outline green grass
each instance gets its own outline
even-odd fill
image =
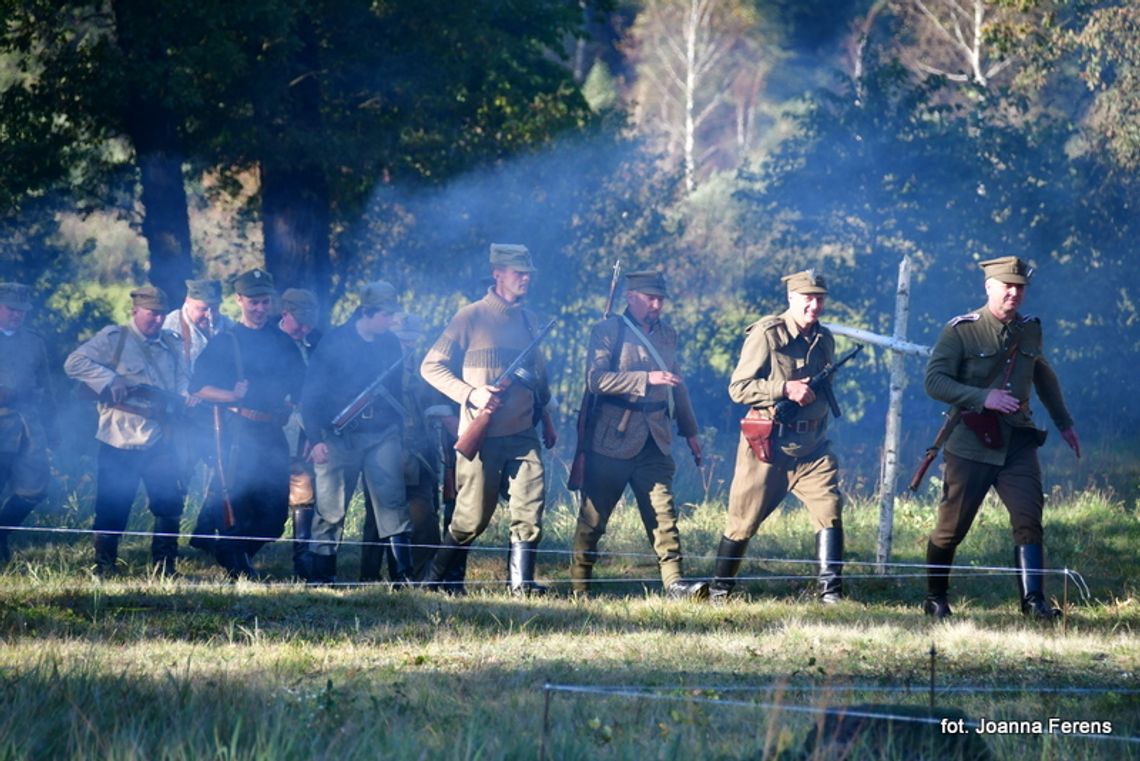
[[[547,759],[797,758],[823,707],[871,703],[891,714],[928,705],[932,647],[938,707],[960,709],[970,718],[1111,720],[1116,738],[1140,736],[1140,697],[1121,691],[1140,688],[1140,609],[1134,547],[1140,546],[1140,522],[1126,503],[1092,492],[1051,501],[1045,517],[1050,565],[1078,570],[1092,591],[1084,601],[1070,584],[1067,625],[1042,627],[1019,617],[1010,575],[971,572],[969,567],[1006,566],[1012,560],[1007,516],[999,504],[987,504],[958,556],[963,569],[951,580],[957,617],[951,623],[931,625],[917,609],[925,587],[920,569],[903,567],[882,578],[870,573],[878,518],[875,507],[859,502],[846,510],[850,602],[826,609],[811,600],[810,565],[753,560],[744,566],[746,593],[722,608],[660,599],[654,562],[632,505],[619,509],[601,548],[614,554],[598,567],[602,593],[583,601],[565,596],[573,510],[563,505],[550,510],[538,575],[553,584],[556,596],[517,600],[502,592],[503,553],[479,552],[472,561],[473,595],[457,598],[383,588],[311,589],[290,583],[230,585],[202,555],[185,549],[180,580],[146,577],[147,539],[124,539],[122,575],[104,583],[89,579],[90,548],[86,537],[19,537],[15,561],[0,577],[0,758],[201,759],[363,758],[454,759],[536,758],[545,733]],[[1140,744],[1049,735],[985,737],[997,759],[1140,759]],[[805,511],[793,508],[771,516],[749,548],[749,558],[809,559],[814,544]],[[723,505],[684,505],[681,525],[689,575],[707,575],[723,523]],[[928,500],[900,503],[896,514],[895,560],[918,564],[936,506]],[[904,758],[923,743],[912,738],[878,739],[852,750],[848,758]],[[280,579],[289,574],[289,547],[279,542],[258,561]],[[479,545],[489,550],[505,543],[506,521],[502,511]],[[356,549],[345,548],[341,574],[355,575]],[[544,691],[544,685],[577,685],[595,692]],[[1052,578],[1049,591],[1060,599],[1065,588]],[[1060,688],[1098,690],[1083,694],[1049,691]],[[622,689],[636,694],[602,694],[597,688]],[[137,516],[131,528],[145,529],[150,520]]]

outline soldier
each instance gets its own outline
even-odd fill
[[[180,474],[172,439],[176,424],[173,418],[178,408],[197,401],[187,396],[187,372],[174,336],[161,329],[168,306],[165,292],[151,285],[132,291],[131,319],[126,325],[106,327],[68,356],[63,369],[70,378],[84,382],[99,399],[97,486],[95,502],[94,541],[97,576],[114,574],[121,532],[125,530],[140,479],[146,488],[149,509],[155,517],[151,553],[156,570],[164,574],[174,574],[184,493],[179,480]]]
[[[294,409],[284,429],[290,452],[289,508],[293,531],[294,574],[303,579],[308,571],[305,566],[315,505],[315,473],[311,459],[307,455],[309,445],[299,410]],[[281,314],[276,327],[294,341],[307,366],[321,337],[321,332],[316,327],[319,317],[319,305],[316,295],[310,290],[291,288],[285,290],[280,297]]]
[[[306,379],[302,407],[305,429],[312,442],[311,454],[316,470],[317,499],[311,534],[308,580],[315,583],[335,583],[337,551],[348,506],[361,474],[371,500],[379,538],[389,544],[396,560],[393,580],[403,584],[411,579],[410,524],[404,490],[402,433],[404,413],[402,403],[402,373],[399,368],[388,374],[379,394],[339,437],[332,429],[333,419],[365,389],[395,364],[402,362],[401,344],[390,329],[398,305],[394,286],[380,280],[365,286],[361,293],[360,305],[349,321],[330,332],[313,356]]]
[[[224,430],[223,459],[216,467],[222,472],[215,478],[207,499],[216,505],[226,498],[221,486],[224,482],[234,511],[235,525],[222,531],[214,556],[232,579],[259,577],[250,560],[256,552],[282,534],[288,514],[289,450],[282,428],[290,411],[291,403],[299,399],[305,368],[300,352],[290,338],[269,324],[269,309],[275,288],[270,274],[256,268],[237,277],[233,284],[242,319],[231,330],[211,341],[199,357],[191,381],[191,390],[207,401],[225,408],[215,419]]]
[[[513,594],[545,593],[546,588],[534,582],[536,551],[541,535],[545,496],[544,469],[534,422],[551,397],[540,353],[532,352],[530,385],[518,380],[505,389],[492,385],[509,364],[531,343],[541,327],[535,314],[522,305],[535,271],[528,248],[520,244],[491,244],[490,261],[494,283],[483,298],[459,310],[422,361],[420,374],[433,386],[460,405],[461,432],[485,408],[493,413],[482,448],[471,461],[460,455],[457,464],[458,497],[453,519],[423,581],[435,589],[461,561],[468,546],[487,528],[497,504],[502,481],[506,478],[511,518],[509,567],[510,587]]]
[[[829,385],[818,397],[808,385],[808,379],[834,361],[835,343],[831,332],[818,322],[828,292],[824,278],[809,270],[782,277],[786,286],[789,308],[780,315],[765,316],[748,327],[741,355],[730,380],[729,395],[734,402],[752,406],[751,416],[771,420],[773,406],[787,398],[802,408],[792,425],[773,424],[767,461],[760,460],[742,431],[738,446],[735,471],[730,490],[726,530],[718,548],[715,575],[710,594],[714,602],[722,601],[730,594],[749,540],[789,491],[803,502],[816,529],[816,545],[819,568],[819,600],[830,605],[843,597],[841,577],[844,540],[841,514],[844,501],[838,485],[838,463],[826,435],[829,408],[837,412]]]
[[[1023,260],[1010,256],[981,262],[987,301],[983,307],[952,319],[942,331],[930,357],[925,376],[925,390],[932,398],[951,404],[960,411],[959,422],[945,443],[943,492],[936,526],[927,544],[928,590],[923,611],[938,620],[952,615],[947,596],[949,575],[956,548],[966,535],[986,494],[992,486],[1008,509],[1012,529],[1022,614],[1049,621],[1059,613],[1048,604],[1043,585],[1043,491],[1037,449],[1045,440],[1046,432],[1035,427],[1029,408],[1030,388],[1034,388],[1067,445],[1080,457],[1080,441],[1064,402],[1059,382],[1045,357],[1040,319],[1019,313],[1033,271]]]
[[[421,577],[440,540],[440,425],[448,425],[453,432],[459,423],[449,400],[429,386],[419,374],[424,334],[423,321],[417,315],[403,312],[396,315],[393,332],[400,342],[405,360],[403,376],[403,404],[406,414],[404,422],[404,486],[412,528],[411,534],[413,578]],[[379,581],[383,556],[388,558],[390,577],[396,565],[396,559],[389,544],[386,552],[377,532],[370,499],[366,499],[360,581]]]
[[[186,280],[187,295],[182,307],[167,314],[161,327],[174,335],[180,346],[184,363],[192,374],[195,361],[212,338],[232,327],[233,321],[220,313],[219,308],[222,301],[221,283],[217,280]]]
[[[5,359],[0,365],[0,491],[9,485],[11,494],[0,510],[0,568],[10,559],[8,541],[10,529],[21,525],[33,509],[44,499],[49,481],[46,428],[52,423],[54,408],[50,387],[45,344],[40,336],[22,325],[32,305],[32,293],[28,286],[15,283],[0,283],[0,355]]]
[[[672,488],[675,466],[671,451],[671,420],[675,418],[699,468],[701,460],[697,421],[677,364],[677,332],[660,317],[668,295],[663,274],[653,271],[629,273],[626,277],[627,312],[595,324],[591,333],[586,368],[588,389],[599,399],[587,456],[586,477],[574,540],[571,577],[575,594],[587,594],[599,543],[613,511],[628,484],[634,492],[643,525],[658,558],[663,587],[669,597],[703,599],[710,591],[706,582],[684,582],[682,575],[682,555]]]

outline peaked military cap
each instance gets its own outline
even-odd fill
[[[822,276],[817,274],[813,268],[785,276],[780,280],[786,284],[788,293],[813,294],[824,294],[828,293],[826,282]]]
[[[506,244],[492,243],[490,247],[490,263],[493,268],[506,268],[521,272],[537,272],[533,264],[529,250],[525,245],[517,244]]]
[[[11,282],[0,283],[0,303],[12,309],[22,311],[29,311],[32,307],[32,289],[28,286],[23,284]]]
[[[664,274],[657,271],[648,270],[628,273],[626,277],[626,287],[628,291],[637,291],[652,296],[668,297],[667,287]]]
[[[270,295],[276,292],[273,277],[267,272],[261,269],[255,268],[239,275],[232,281],[235,293],[244,296],[255,296]]]
[[[168,307],[168,301],[166,293],[162,290],[154,286],[145,286],[131,291],[130,295],[133,307],[159,312],[167,311]]]
[[[213,305],[221,304],[222,298],[222,293],[221,282],[217,280],[201,279],[203,280],[189,280],[185,281],[187,292],[187,298],[193,299]]]
[[[290,288],[285,290],[281,295],[281,311],[290,313],[299,323],[310,327],[316,325],[319,306],[317,298],[313,292],[303,289]]]
[[[365,285],[361,292],[360,299],[360,307],[374,308],[394,313],[399,312],[399,305],[397,301],[397,293],[395,287],[385,281],[375,281]]]
[[[979,265],[987,278],[992,278],[1007,284],[1019,284],[1024,285],[1028,284],[1034,272],[1033,268],[1016,256],[1007,256],[980,262]]]

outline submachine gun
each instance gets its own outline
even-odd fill
[[[534,351],[557,322],[553,319],[547,323],[533,340],[515,359],[492,384],[504,390],[516,379],[528,386],[534,382],[533,374],[524,366]],[[455,450],[467,459],[472,460],[482,447],[489,426],[494,413],[486,408],[479,410],[468,426],[464,429],[455,445]]]
[[[389,401],[400,413],[401,407],[392,397],[383,384],[392,373],[404,365],[405,360],[403,356],[382,373],[353,399],[331,422],[331,427],[334,434],[340,436],[376,399],[383,399]]]

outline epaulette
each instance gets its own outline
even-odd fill
[[[784,318],[780,316],[776,315],[761,318],[746,329],[746,332],[750,332],[754,327],[764,331],[770,330],[780,325],[784,324]]]
[[[973,313],[969,313],[957,316],[950,320],[947,324],[948,327],[953,327],[961,323],[977,321],[981,316],[980,312],[975,312]]]

